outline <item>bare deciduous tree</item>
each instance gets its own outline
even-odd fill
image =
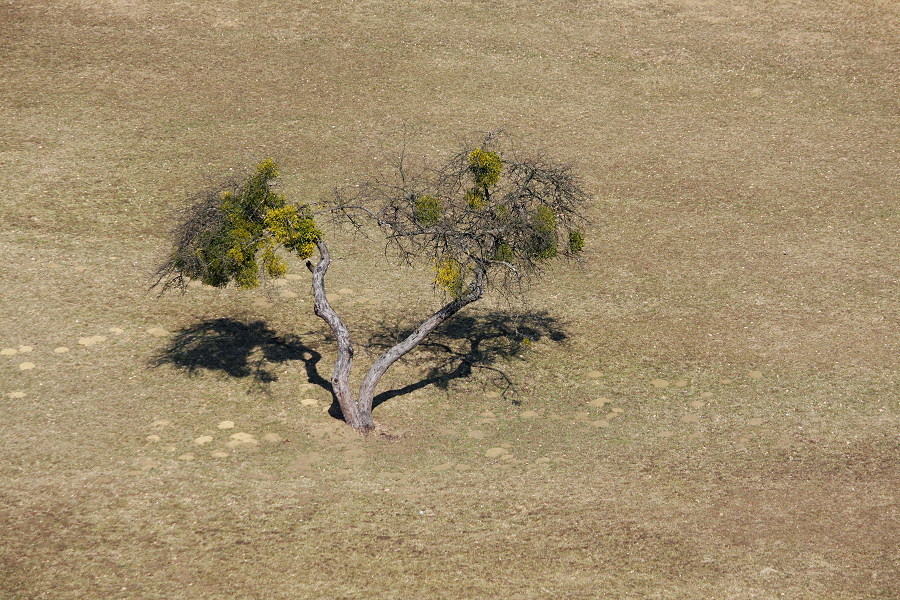
[[[489,289],[504,294],[517,293],[553,259],[575,257],[584,247],[582,208],[590,198],[569,167],[540,157],[522,156],[506,148],[502,135],[490,134],[477,143],[466,146],[437,168],[409,169],[404,150],[390,176],[369,179],[352,188],[335,191],[332,199],[314,204],[289,204],[269,186],[278,173],[274,164],[265,160],[244,183],[232,183],[195,199],[176,232],[174,248],[168,260],[157,270],[156,284],[164,291],[172,287],[184,289],[187,279],[194,278],[222,288],[232,280],[242,287],[255,287],[260,269],[275,277],[284,273],[287,266],[274,251],[280,247],[307,259],[317,252],[318,262],[306,261],[312,276],[315,314],[327,322],[337,339],[338,353],[331,381],[334,394],[347,424],[365,433],[373,429],[372,407],[377,385],[389,367],[467,305],[480,300]],[[446,295],[446,303],[420,323],[411,333],[381,354],[368,370],[356,395],[349,385],[355,350],[348,328],[326,298],[325,278],[333,257],[313,217],[324,213],[365,233],[374,227],[382,233],[389,249],[404,263],[425,259],[434,262],[434,285]]]

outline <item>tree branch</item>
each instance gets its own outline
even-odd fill
[[[417,345],[439,326],[466,306],[480,299],[484,292],[484,272],[479,272],[466,295],[455,299],[448,303],[421,323],[409,336],[382,354],[374,363],[367,373],[360,387],[359,402],[360,408],[371,410],[375,390],[380,379],[391,365]]]

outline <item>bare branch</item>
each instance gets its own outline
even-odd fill
[[[522,156],[504,147],[507,137],[494,131],[475,143],[467,144],[437,168],[410,169],[407,164],[408,152],[405,139],[393,178],[375,177],[346,190],[336,190],[332,212],[362,233],[367,225],[381,230],[389,250],[404,264],[422,258],[457,261],[470,279],[477,272],[485,272],[485,286],[507,290],[520,285],[525,279],[538,274],[550,258],[575,256],[583,239],[577,228],[585,224],[582,207],[591,199],[569,166],[538,157]],[[488,160],[483,166],[478,160]],[[493,168],[493,175],[485,175]]]

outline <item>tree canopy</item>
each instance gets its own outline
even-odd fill
[[[369,219],[382,230],[388,243],[405,262],[426,258],[434,263],[436,285],[452,297],[460,297],[473,287],[501,287],[506,291],[541,271],[548,261],[557,257],[572,258],[582,251],[585,242],[582,210],[589,197],[570,167],[538,157],[521,157],[512,152],[503,152],[500,135],[490,134],[477,145],[464,147],[438,168],[410,172],[402,157],[395,172],[383,179],[368,180],[349,190],[336,192],[331,209],[358,227]]]

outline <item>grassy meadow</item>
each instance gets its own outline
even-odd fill
[[[900,597],[898,502],[900,309],[899,6],[884,0],[609,0],[482,1],[0,0],[0,597],[11,600],[408,599],[884,599]],[[404,358],[384,379],[375,418],[385,434],[361,438],[329,414],[332,343],[326,324],[312,314],[309,272],[294,261],[287,276],[252,291],[191,286],[185,295],[148,292],[153,270],[165,257],[174,216],[192,194],[269,156],[281,165],[279,187],[291,200],[313,199],[390,166],[406,138],[412,155],[438,160],[476,131],[510,131],[518,145],[573,164],[593,196],[583,265],[555,264],[521,302],[490,297],[468,309],[430,345]],[[440,306],[428,264],[399,269],[384,246],[326,226],[333,261],[327,285],[360,346],[356,369],[365,368],[382,343]],[[516,323],[532,342],[522,345],[509,335]]]

